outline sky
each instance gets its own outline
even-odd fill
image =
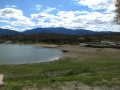
[[[71,29],[85,29],[95,31],[111,31],[120,32],[120,25],[117,25],[114,21],[113,19],[115,15],[114,11],[115,9],[115,5],[114,7],[115,0],[1,0],[0,3],[0,28],[14,30],[22,32],[22,31],[29,30],[34,28],[38,28],[61,27]]]

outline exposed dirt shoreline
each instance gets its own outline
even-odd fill
[[[69,51],[63,56],[63,58],[66,57],[70,57],[74,58],[79,57],[79,54],[78,53],[88,52],[92,53],[93,52],[105,52],[103,51],[109,52],[109,51],[111,52],[120,51],[120,49],[110,48],[97,48],[87,47],[83,47],[79,45],[74,45],[76,46],[72,45],[59,45],[49,44],[51,45],[45,44],[34,44],[35,46],[39,46],[51,48],[54,48],[65,51]],[[116,86],[111,87],[99,86],[91,86],[85,85],[80,82],[76,81],[72,81],[70,82],[64,82],[64,84],[57,83],[56,85],[58,85],[58,88],[57,89],[53,89],[56,90],[120,90],[120,87]],[[54,90],[52,89],[54,88],[45,87],[42,89],[40,90]],[[31,89],[29,90],[33,90],[35,89]],[[24,90],[26,90],[25,88]]]
[[[79,52],[98,52],[111,51],[111,52],[116,51],[120,51],[120,49],[110,48],[95,48],[89,47],[85,47],[78,45],[62,45],[48,44],[35,44],[33,45],[38,46],[50,48],[55,48],[61,50],[65,52],[68,52],[63,56],[66,57],[74,57],[72,58],[77,57],[78,57],[78,54],[75,53]]]

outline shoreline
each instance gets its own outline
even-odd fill
[[[59,59],[51,60],[50,61],[30,62],[30,63],[17,63],[17,64],[11,64],[11,63],[8,63],[8,64],[0,64],[0,65],[24,65],[24,64],[28,64],[29,66],[30,64],[39,64],[39,63],[44,63],[44,62],[51,62],[51,61],[55,61],[60,59],[63,58],[67,52],[70,52],[68,50],[64,50],[59,48],[59,47],[62,47],[66,45],[60,46],[60,45],[55,45],[55,44],[21,44],[21,43],[18,44],[18,43],[7,43],[6,45],[8,45],[11,44],[12,45],[13,44],[13,45],[31,45],[31,46],[44,47],[44,48],[53,48],[53,49],[57,49],[61,51],[65,54],[63,55],[61,57],[59,57]],[[59,49],[58,48],[59,48]]]
[[[25,45],[31,45],[36,46],[40,47],[38,46],[48,48],[54,48],[62,51],[64,51],[62,52],[66,54],[62,57],[75,57],[79,56],[74,54],[78,52],[80,53],[83,52],[99,52],[110,51],[114,52],[112,51],[120,51],[120,49],[112,48],[101,48],[95,47],[97,48],[92,47],[88,47],[77,45],[63,45],[49,44],[38,43],[36,44],[25,44],[17,43],[16,44]],[[10,43],[10,44],[14,44],[16,43]]]
[[[21,65],[16,64],[8,65],[0,65],[4,75],[5,75],[6,80],[5,83],[10,84],[12,84],[9,82],[9,78],[11,78],[11,82],[16,83],[24,83],[28,81],[32,84],[30,86],[28,82],[28,84],[21,87],[21,90],[27,90],[26,88],[31,89],[32,88],[35,90],[39,89],[40,86],[41,88],[41,90],[61,90],[61,88],[68,89],[66,90],[72,89],[70,90],[75,90],[76,88],[82,90],[90,90],[91,88],[97,90],[119,90],[120,87],[118,86],[119,82],[119,78],[118,74],[119,68],[119,57],[120,49],[108,48],[99,48],[85,47],[78,45],[56,45],[50,44],[52,45],[46,44],[30,44],[33,46],[39,46],[48,48],[52,48],[60,50],[66,52],[61,58],[62,58],[62,60],[60,59],[55,60],[48,63],[45,62],[33,63],[19,64]],[[51,86],[47,86],[46,84],[46,80],[49,85],[49,82]],[[106,85],[110,85],[112,84],[114,86],[109,87]],[[13,88],[14,86],[15,85],[11,85],[9,88]],[[20,88],[20,85],[16,85],[16,87]],[[53,88],[53,86],[58,86],[58,88]],[[21,78],[25,79],[23,80],[19,79]],[[16,79],[20,82],[18,82],[14,79]],[[35,85],[37,86],[33,87],[31,86]],[[63,83],[64,82],[63,86],[61,83],[62,82]],[[106,77],[109,75],[110,75],[110,77]],[[110,56],[113,55],[114,55],[114,57]],[[112,71],[115,70],[116,70],[116,72]],[[42,78],[43,79],[38,79],[38,78]],[[32,82],[30,81],[34,81],[35,82]],[[42,86],[40,85],[45,84]],[[105,73],[106,75],[106,76],[104,75]],[[103,84],[104,82],[105,84],[105,85]],[[30,87],[27,86],[29,85]],[[47,79],[46,77],[47,75]],[[38,83],[39,81],[39,85]],[[100,81],[100,85],[99,83]]]
[[[120,49],[115,49],[115,48],[93,48],[93,47],[84,47],[84,46],[80,46],[80,45],[55,45],[55,44],[42,44],[42,43],[38,43],[38,44],[25,44],[26,45],[38,46],[39,47],[40,46],[40,47],[45,47],[45,48],[54,48],[55,49],[61,50],[65,54],[61,57],[59,59],[53,60],[52,61],[55,61],[61,59],[61,58],[68,58],[69,57],[69,58],[78,58],[80,56],[80,53],[86,53],[87,52],[88,53],[104,52],[105,51],[105,52],[115,52],[115,51],[120,51]],[[43,62],[35,62],[35,63],[24,63],[24,64],[37,64],[37,63],[44,63],[44,61]],[[0,64],[0,65],[9,65],[9,64]],[[47,61],[47,62],[51,62],[51,61]],[[10,64],[10,65],[14,65],[14,64]],[[23,44],[20,44],[20,45],[23,45]],[[15,64],[15,65],[18,65],[18,64]],[[19,65],[21,65],[21,63]],[[46,61],[45,61],[46,62]]]
[[[62,57],[60,58],[68,58],[66,57],[74,58],[78,58],[80,55],[80,53],[92,53],[105,52],[113,52],[120,51],[120,49],[112,48],[100,48],[86,47],[78,45],[62,45],[48,44],[34,44],[35,46],[39,46],[49,48],[54,48],[62,51],[66,54]]]

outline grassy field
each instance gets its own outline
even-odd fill
[[[74,57],[67,55],[64,57],[58,60],[50,62],[39,63],[35,64],[31,64],[13,65],[0,65],[0,73],[4,74],[4,82],[5,84],[3,88],[0,89],[3,90],[40,90],[45,87],[50,88],[52,89],[50,90],[59,90],[57,89],[59,85],[63,85],[66,82],[70,82],[74,81],[79,83],[83,83],[84,85],[88,85],[94,87],[98,86],[101,87],[101,86],[110,87],[120,86],[120,50],[114,49],[103,49],[100,51],[95,50],[91,52],[83,51],[80,50],[81,47],[76,47],[79,49],[78,51],[73,48],[72,51],[71,51],[67,53],[72,55],[72,54],[76,55]],[[78,90],[80,89],[75,89]]]

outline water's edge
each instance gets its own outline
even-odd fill
[[[5,47],[7,47],[8,49],[9,45],[11,45],[11,46],[13,45],[14,46],[15,45],[15,47],[17,46],[19,48],[19,46],[22,46],[24,50],[24,46],[29,49],[30,49],[31,46],[33,50],[33,47],[38,49],[36,49],[38,51],[37,53],[41,53],[42,54],[41,52],[39,52],[40,50],[39,49],[44,50],[45,49],[47,52],[45,53],[45,52],[42,52],[46,54],[47,53],[49,56],[50,57],[49,60],[46,59],[45,60],[35,61],[35,58],[34,59],[33,62],[31,61],[30,62],[25,62],[25,63],[15,63],[15,62],[12,62],[10,63],[10,62],[9,63],[1,63],[0,65],[4,65],[4,64],[35,64],[35,63],[50,62],[52,61],[58,60],[64,56],[68,52],[67,50],[60,50],[60,49],[54,48],[52,47],[51,49],[50,47],[44,47],[44,46],[41,47],[41,46],[31,45],[31,44],[29,44],[27,45],[25,44],[25,45],[24,44],[0,44],[0,47],[1,45],[5,45]],[[53,55],[53,58],[49,55],[49,53],[54,53],[55,50],[55,55],[52,54],[50,54]],[[35,52],[32,52],[32,54],[30,52],[28,52],[28,55],[30,55],[30,56]],[[26,54],[23,51],[22,53]],[[18,57],[16,56],[16,58],[19,58],[19,56]],[[60,53],[58,55],[56,53]],[[48,51],[51,51],[48,53]],[[8,57],[4,56],[5,57],[8,58]],[[40,58],[37,56],[37,58]],[[18,60],[23,61],[19,59]],[[12,51],[14,51],[13,49]],[[35,51],[34,49],[33,51]],[[62,51],[61,53],[60,51]],[[11,52],[10,54],[12,54]],[[22,57],[20,57],[21,59]],[[27,47],[27,46],[29,46]],[[12,47],[14,49],[14,48]],[[8,56],[10,56],[8,55]],[[28,57],[30,57],[28,56]],[[16,49],[16,48],[15,48]],[[4,51],[4,50],[3,50]],[[39,50],[39,51],[38,51]],[[27,53],[27,52],[26,52]],[[35,53],[36,53],[36,52]],[[6,54],[6,53],[5,53]],[[8,54],[9,54],[9,53]],[[29,54],[30,53],[30,54]],[[16,55],[16,54],[15,54]],[[56,55],[56,56],[55,55]],[[45,56],[44,56],[45,57]],[[32,57],[33,58],[33,57]],[[14,58],[13,58],[14,59]]]

